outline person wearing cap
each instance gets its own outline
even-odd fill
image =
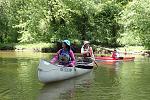
[[[120,58],[119,57],[119,54],[115,48],[114,51],[112,53],[112,57],[116,59]]]
[[[62,43],[62,50],[61,48],[50,62],[52,64],[54,64],[57,60],[59,65],[63,65],[69,67],[73,67],[75,64],[75,59],[74,54],[70,47],[70,45],[71,45],[69,40],[64,40]]]
[[[89,58],[89,56],[92,60],[96,60],[95,59],[92,48],[90,45],[90,42],[88,41],[84,41],[84,43],[81,49],[81,54],[82,54],[84,58]]]

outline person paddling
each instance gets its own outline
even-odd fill
[[[112,53],[112,57],[116,59],[120,58],[119,57],[119,54],[115,48],[114,51]]]
[[[72,67],[75,66],[75,57],[73,52],[70,47],[70,43],[71,44],[69,40],[64,40],[62,43],[62,50],[61,48],[50,62],[52,64],[54,64],[57,60],[59,65],[63,65],[68,67]]]
[[[94,60],[95,62],[95,59],[92,48],[90,45],[90,42],[88,41],[84,41],[84,43],[81,49],[81,53],[83,56],[85,61],[86,60],[90,60],[91,59],[92,62]],[[89,57],[90,59],[88,59]]]

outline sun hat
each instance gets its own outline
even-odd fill
[[[91,43],[88,41],[84,41],[84,45],[87,44]]]
[[[69,40],[63,40],[63,43],[66,43],[69,47],[70,45],[71,44]]]

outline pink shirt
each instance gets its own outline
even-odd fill
[[[70,54],[69,52],[71,59],[71,60],[69,64],[70,65],[66,65],[68,66],[71,65],[69,66],[73,66],[71,67],[75,66],[75,59],[74,54],[72,50],[70,50]],[[50,63],[54,64],[58,59],[60,53],[62,49],[60,49],[54,57],[50,62]]]

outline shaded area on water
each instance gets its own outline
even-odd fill
[[[37,61],[29,59],[20,59],[8,58],[6,59],[2,59],[0,62],[1,62],[0,69],[0,77],[1,75],[0,82],[0,93],[1,99],[3,98],[5,100],[5,99],[12,100],[23,100],[27,97],[31,98],[29,99],[31,100],[35,98],[35,94],[39,93],[38,92],[38,84],[39,84],[36,76],[36,71]],[[36,89],[33,89],[34,88]]]

